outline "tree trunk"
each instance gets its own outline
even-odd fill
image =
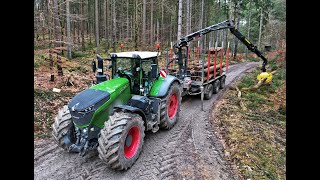
[[[76,41],[76,21],[74,20],[77,20],[73,17],[72,16],[73,20],[71,22],[72,24],[72,28],[71,28],[73,35],[72,36],[73,42],[75,45]],[[76,4],[71,3],[71,7],[73,7],[72,10],[72,14],[76,15],[74,14],[76,14],[76,9],[74,5]]]
[[[133,30],[134,28],[133,23],[134,19],[133,21],[133,17],[131,14],[130,19],[130,28],[131,26],[130,31],[130,39],[133,39]]]
[[[134,25],[134,47],[136,51],[138,47],[138,24],[139,26],[138,17],[138,1],[135,1],[135,16],[134,20],[135,18]]]
[[[235,60],[237,55],[238,45],[238,40],[236,37],[234,43],[235,43],[234,48],[234,54],[233,59]],[[239,14],[237,17],[236,28],[239,29],[240,19]]]
[[[44,35],[48,33],[49,43],[50,41],[49,46],[49,48],[51,48],[52,40],[54,40],[55,31],[54,26],[54,22],[52,8],[53,5],[52,1],[50,1],[48,0],[49,4],[48,4],[49,6],[47,10],[47,12],[49,16],[49,18],[47,18],[47,28],[45,25],[46,17],[45,13],[42,15],[44,16],[43,19]],[[45,36],[42,37],[45,38]],[[43,10],[44,13],[45,11]]]
[[[106,0],[103,0],[103,23],[104,29],[103,34],[106,41],[107,41],[107,4]]]
[[[236,21],[236,27],[239,31],[239,25],[240,19],[238,11],[240,11],[240,9],[238,9],[238,5],[240,5],[236,2],[235,6],[234,7],[234,17]],[[237,55],[238,41],[238,40],[234,35],[234,47],[233,60],[235,60]]]
[[[64,41],[65,38],[64,38],[66,34],[64,29],[66,29],[65,22],[66,21],[65,18],[61,18],[59,22],[60,24],[60,32],[59,32],[61,36],[61,42],[65,42]],[[64,2],[66,1],[62,1],[60,4],[58,1],[58,16],[60,17],[62,13],[61,9],[64,10],[65,8],[65,4]],[[65,45],[65,43],[61,43],[61,46],[64,47]],[[65,52],[63,49],[61,54],[64,55],[64,51]]]
[[[200,22],[199,20],[199,30],[203,28],[203,23],[204,9],[204,0],[202,0],[201,5]],[[200,39],[200,44],[202,45],[199,45],[203,47],[203,41],[204,40]],[[203,49],[202,47],[201,49]]]
[[[186,3],[186,7],[187,5],[186,10],[187,8],[186,21],[186,34],[187,36],[190,32],[189,28],[190,24],[189,26],[190,16],[189,17],[190,9],[190,0],[187,0]]]
[[[173,35],[172,30],[173,32],[172,28],[168,28],[170,29],[169,38],[170,43],[169,41],[170,44],[172,41],[172,33]],[[172,16],[170,16],[170,24],[172,24],[172,20],[173,22],[172,17]],[[170,27],[171,27],[171,26],[170,25]]]
[[[81,23],[81,17],[78,16],[77,21],[77,41],[79,45],[80,43],[80,31],[81,27],[80,29]],[[78,15],[82,16],[80,15],[80,13],[81,15],[80,10],[81,3],[80,3],[77,10]]]
[[[127,17],[126,18],[127,22],[126,26],[127,28],[126,29],[127,33],[126,38],[129,39],[129,0],[127,0]]]
[[[164,40],[164,38],[163,40],[164,36],[164,29],[165,31],[164,24],[164,0],[162,0],[161,3],[161,34],[160,32],[161,40],[160,38],[162,45]]]
[[[202,29],[203,25],[203,19],[204,5],[204,0],[202,0],[201,3],[201,10],[200,17],[199,26],[199,30]]]
[[[110,22],[111,12],[110,7],[109,0],[106,0],[106,18],[105,16],[106,20],[106,29],[105,36],[107,43],[106,42],[107,46],[106,50],[107,52],[110,46]]]
[[[82,38],[81,43],[82,47],[82,51],[85,51],[85,46],[84,31],[84,24],[83,17],[84,19],[83,10],[83,3],[82,1],[84,0],[80,0],[80,11],[81,25],[81,40]]]
[[[99,53],[99,18],[98,14],[99,14],[98,4],[98,0],[95,0],[95,38],[97,50],[97,53]]]
[[[53,0],[54,6],[53,10],[54,14],[54,18],[55,22],[54,20],[55,24],[54,22],[55,28],[54,28],[55,30],[55,40],[59,42],[56,42],[55,45],[57,47],[61,46],[61,31],[60,22],[58,14],[58,0]]]
[[[177,35],[177,39],[178,41],[181,37],[182,22],[182,0],[179,0],[178,16],[178,28]]]
[[[88,18],[88,23],[89,29],[88,27],[89,30],[89,34],[88,32],[89,36],[89,43],[91,46],[92,42],[91,38],[92,32],[92,28],[91,24],[92,20],[91,19],[90,6],[91,8],[90,4],[90,0],[88,0],[88,16],[89,20]]]
[[[249,9],[248,22],[248,28],[247,39],[251,40],[250,39],[250,34],[251,24],[250,26],[251,20],[251,0],[249,2],[249,7],[248,11]],[[246,59],[248,59],[248,50],[246,47]]]
[[[260,49],[261,43],[261,37],[262,31],[263,17],[263,10],[261,6],[260,19],[260,23],[259,32],[258,45],[258,49]]]
[[[116,0],[113,0],[112,6],[113,12],[113,31],[112,29],[113,35],[113,51],[116,52],[116,7],[115,9]]]
[[[160,35],[159,30],[159,19],[157,19],[157,32],[156,30],[157,43],[159,43],[159,33]]]
[[[69,0],[66,0],[66,8],[67,24],[67,31],[68,47],[68,58],[71,59],[72,57],[71,50],[72,52],[71,41],[71,34],[70,30],[71,32],[70,25],[70,15],[69,4]]]
[[[190,8],[189,18],[190,22],[189,23],[189,31],[190,33],[193,32],[191,26],[192,28],[192,0],[188,0],[190,1],[189,5],[190,4],[189,10]]]
[[[150,45],[154,44],[153,43],[153,37],[154,39],[153,33],[153,29],[154,31],[153,26],[153,0],[151,0],[151,15],[150,19],[151,17],[150,26],[151,26],[150,33]]]
[[[146,29],[146,0],[143,0],[143,20],[142,25],[143,23],[142,36],[142,45],[144,48],[145,43]]]

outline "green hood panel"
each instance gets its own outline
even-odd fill
[[[117,78],[102,82],[89,88],[92,89],[104,91],[110,93],[110,99],[99,107],[94,113],[91,119],[90,123],[86,124],[82,126],[78,126],[76,127],[82,128],[87,127],[93,124],[100,128],[104,128],[104,122],[108,120],[110,112],[112,112],[114,106],[119,105],[126,104],[129,100],[131,98],[131,94],[128,79],[124,78]]]
[[[128,84],[129,84],[129,83],[128,79],[124,78],[114,78],[116,79],[112,79],[101,83],[94,86],[90,87],[90,89],[94,89],[108,92],[111,94],[121,88]]]

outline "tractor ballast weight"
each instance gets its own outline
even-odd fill
[[[111,58],[103,58],[97,54],[98,62],[98,69],[94,60],[92,63],[93,71],[97,70],[96,80],[96,84],[89,88],[79,93],[70,101],[68,105],[63,107],[59,112],[52,127],[53,131],[52,134],[59,146],[70,152],[76,152],[83,156],[89,151],[97,149],[99,153],[99,157],[111,168],[120,170],[130,168],[138,157],[142,149],[144,135],[144,131],[158,132],[159,128],[167,129],[171,129],[178,120],[181,102],[181,83],[175,76],[160,77],[157,59],[159,52],[135,51],[133,52],[110,53]],[[109,81],[103,71],[103,60],[110,60],[112,72]]]

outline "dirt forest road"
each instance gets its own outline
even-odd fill
[[[156,133],[148,132],[146,134],[142,152],[135,164],[131,168],[126,171],[115,171],[110,169],[100,160],[96,151],[89,153],[86,157],[81,157],[77,154],[69,154],[61,149],[54,143],[52,139],[35,142],[34,149],[34,178],[38,180],[51,179],[56,179],[60,180],[65,179],[113,179],[132,180],[141,179],[145,180],[162,179],[193,179],[197,180],[204,179],[239,179],[234,174],[229,163],[225,160],[222,145],[213,132],[209,119],[214,102],[218,100],[229,86],[233,82],[239,78],[246,72],[261,64],[258,62],[245,62],[229,66],[226,82],[226,88],[213,95],[211,99],[204,102],[204,111],[201,111],[201,103],[200,96],[183,97],[180,117],[176,125],[170,131],[161,130]]]

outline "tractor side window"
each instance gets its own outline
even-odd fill
[[[142,64],[143,77],[148,77],[148,73],[151,72],[151,67],[152,61],[144,61]]]

